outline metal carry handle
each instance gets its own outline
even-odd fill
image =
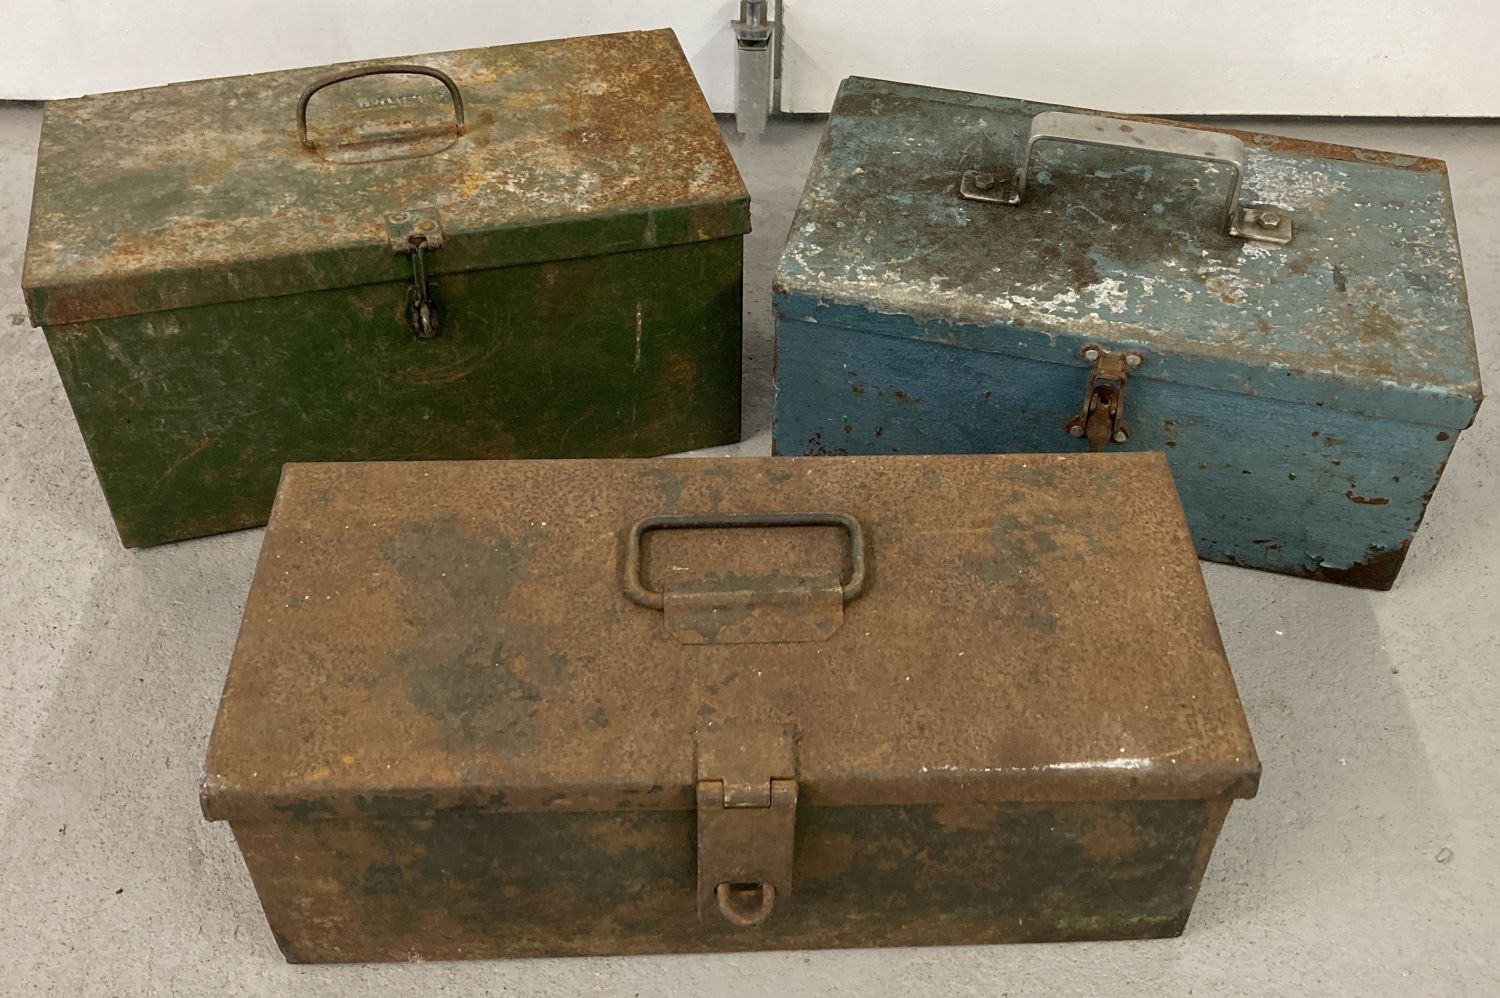
[[[1048,111],[1037,114],[1030,124],[1023,162],[1013,178],[1006,179],[978,170],[965,171],[959,191],[966,199],[1010,205],[1020,204],[1030,175],[1035,146],[1040,142],[1053,141],[1117,149],[1154,152],[1224,165],[1231,169],[1233,177],[1223,211],[1223,229],[1231,237],[1282,244],[1290,242],[1293,234],[1292,220],[1285,211],[1269,206],[1252,206],[1240,204],[1244,171],[1244,146],[1237,137],[1221,132],[1072,112]]]
[[[854,516],[842,512],[821,511],[815,512],[765,513],[720,513],[648,516],[636,522],[629,533],[623,571],[623,592],[633,602],[644,607],[660,610],[664,608],[664,594],[646,588],[640,576],[642,540],[645,534],[654,530],[686,529],[763,528],[813,526],[839,526],[847,531],[851,554],[849,579],[842,584],[843,603],[847,604],[862,595],[866,579],[865,550],[862,526]]]
[[[456,134],[461,137],[466,129],[463,97],[455,81],[447,74],[434,68],[419,65],[398,64],[365,67],[340,72],[321,79],[309,86],[301,95],[297,109],[297,124],[300,143],[308,149],[316,151],[316,144],[308,137],[307,112],[310,100],[320,90],[338,83],[357,78],[376,75],[420,75],[438,80],[447,89],[454,111]]]

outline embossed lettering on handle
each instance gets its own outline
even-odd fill
[[[1034,149],[1041,142],[1050,141],[1165,154],[1224,165],[1231,170],[1232,180],[1223,211],[1223,231],[1236,238],[1282,244],[1291,242],[1294,227],[1287,211],[1270,206],[1241,204],[1244,164],[1244,146],[1235,136],[1216,131],[1072,112],[1049,111],[1037,114],[1032,120],[1021,165],[1007,175],[979,170],[967,170],[960,181],[960,194],[964,199],[1012,206],[1022,203],[1032,165]]]
[[[429,77],[438,81],[447,89],[454,115],[455,138],[462,136],[466,129],[466,122],[463,97],[457,84],[449,75],[435,68],[417,65],[400,64],[363,67],[339,72],[320,79],[306,88],[299,99],[296,114],[296,122],[300,143],[309,150],[318,153],[318,145],[309,136],[307,119],[309,103],[318,92],[335,84],[359,78],[378,75],[416,75]]]

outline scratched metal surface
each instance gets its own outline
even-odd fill
[[[433,79],[411,76],[383,76],[337,84],[313,97],[308,124],[318,152],[301,146],[294,116],[302,89],[342,66],[293,70],[88,97],[48,104],[41,140],[23,283],[34,324],[43,325],[398,278],[403,264],[389,248],[384,218],[389,212],[436,205],[448,243],[429,265],[434,273],[662,245],[741,233],[748,227],[748,195],[673,33],[663,30],[578,38],[379,61],[417,63],[449,72],[464,94],[469,130],[455,141],[446,93]]]
[[[1018,161],[1031,115],[1054,106],[854,78],[843,85],[777,274],[778,312],[786,318],[854,326],[866,315],[881,323],[879,332],[1076,365],[1076,347],[1090,338],[1141,348],[1149,361],[1135,376],[1461,428],[1470,424],[1480,396],[1479,375],[1445,167],[1441,161],[1247,133],[1245,201],[1274,204],[1293,214],[1298,233],[1289,247],[1235,240],[1219,231],[1218,214],[1229,173],[1206,164],[1053,143],[1039,145],[1033,182],[1021,207],[966,202],[957,196],[957,181],[967,166],[1007,173]]]
[[[1033,800],[1184,799],[1253,794],[1260,769],[1165,461],[1157,454],[948,458],[769,459],[289,465],[262,549],[207,757],[203,804],[210,817],[245,820],[383,813],[416,819],[451,806],[546,812],[692,808],[694,731],[730,722],[793,724],[805,806]],[[870,574],[865,593],[843,608],[841,623],[825,641],[682,644],[658,612],[628,601],[620,588],[624,535],[640,517],[662,513],[826,510],[849,512],[864,525]],[[647,536],[647,584],[677,588],[717,574],[823,576],[849,557],[842,529],[815,528],[673,531]]]

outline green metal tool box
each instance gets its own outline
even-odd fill
[[[278,943],[291,961],[316,962],[1137,938],[1180,933],[1232,800],[1255,794],[1259,764],[1166,461],[1160,454],[1054,455],[288,465],[264,541],[207,755],[202,801],[206,817],[229,822]]]
[[[742,236],[749,228],[749,197],[673,33],[653,30],[196,82],[57,102],[45,111],[23,283],[33,322],[44,330],[124,544],[145,545],[263,524],[285,461],[655,455],[735,441],[739,437]]]

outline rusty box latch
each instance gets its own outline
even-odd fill
[[[1114,353],[1090,343],[1080,353],[1092,365],[1082,408],[1065,423],[1065,429],[1072,438],[1086,438],[1091,452],[1099,452],[1107,442],[1122,444],[1129,440],[1129,432],[1123,420],[1124,396],[1128,373],[1143,364],[1143,356],[1138,350]]]
[[[425,254],[442,246],[443,234],[437,211],[434,207],[421,207],[412,210],[390,213],[386,218],[388,235],[392,252],[410,254],[413,274],[412,284],[409,289],[406,313],[409,326],[417,339],[433,339],[438,333],[438,317],[428,286],[425,268]]]
[[[791,729],[779,724],[729,724],[701,730],[697,736],[696,794],[697,798],[697,891],[699,919],[708,923],[725,922],[742,928],[763,924],[776,910],[785,908],[792,890],[794,834],[798,787],[795,775],[795,751]]]

